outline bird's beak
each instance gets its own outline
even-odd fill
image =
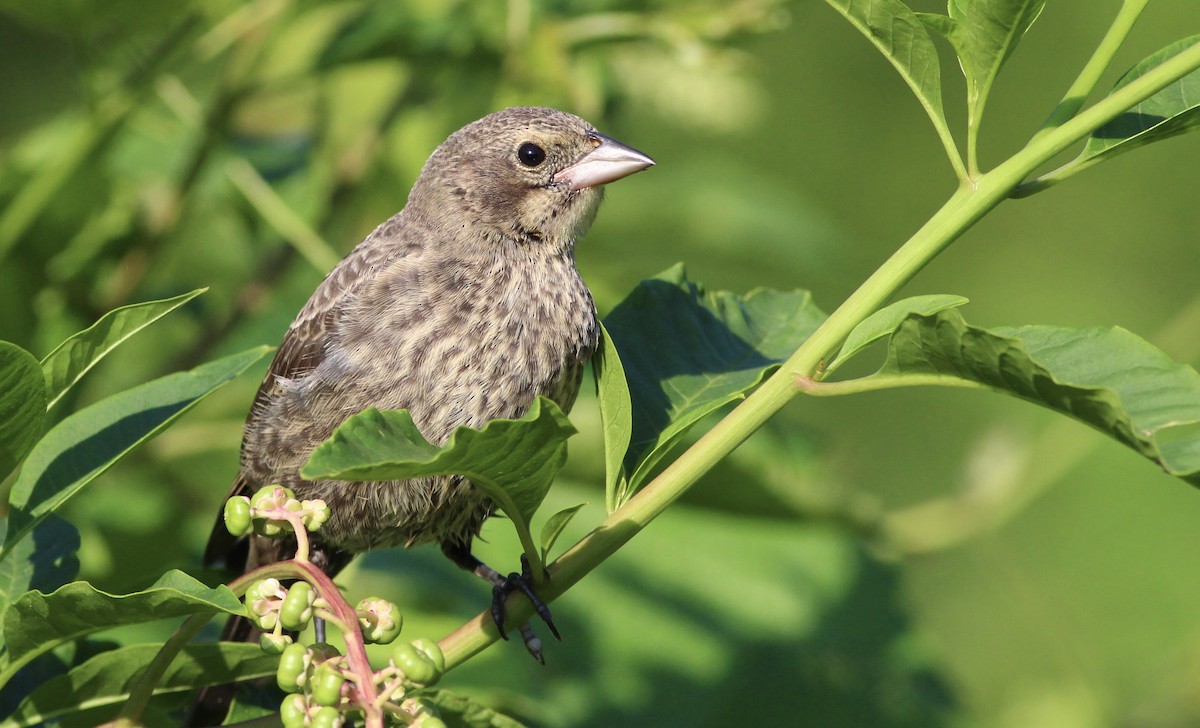
[[[568,182],[572,191],[606,184],[647,168],[655,164],[654,160],[645,154],[616,140],[596,132],[591,132],[588,136],[599,144],[572,165],[555,174],[554,180]]]

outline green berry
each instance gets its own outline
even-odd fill
[[[413,727],[426,728],[447,728],[447,725],[440,717],[430,716],[419,719],[412,724]]]
[[[343,674],[332,662],[327,661],[319,666],[311,679],[309,687],[313,701],[319,705],[326,706],[337,706],[341,700],[341,690],[346,680]]]
[[[443,673],[446,667],[445,658],[440,646],[432,640],[425,638],[420,638],[412,642],[413,647],[428,657],[436,667],[439,673]]]
[[[302,630],[308,625],[313,613],[313,604],[316,598],[316,594],[310,583],[303,581],[299,581],[290,586],[280,608],[279,619],[285,629],[296,631]]]
[[[248,617],[261,629],[265,631],[273,631],[278,623],[279,609],[284,592],[279,581],[273,578],[268,578],[253,582],[247,590],[245,598],[245,607]]]
[[[303,728],[308,720],[308,705],[303,695],[289,694],[284,699],[280,707],[280,717],[284,728]]]
[[[246,590],[246,601],[256,601],[270,599],[282,598],[282,586],[278,579],[270,578],[255,580]]]
[[[446,673],[446,658],[438,644],[431,639],[422,638],[414,639],[413,644],[414,648],[429,658],[433,662],[433,666],[438,668],[438,674]]]
[[[229,533],[237,537],[246,535],[251,529],[251,508],[249,499],[244,496],[234,496],[226,501],[223,514],[224,523]]]
[[[289,504],[295,503],[294,510],[299,508],[299,502],[295,500],[294,492],[277,484],[259,489],[250,499],[251,508],[256,511],[271,511],[276,509],[287,508]],[[252,523],[254,532],[259,535],[269,537],[276,537],[291,530],[291,525],[288,521],[266,518],[255,513]]]
[[[305,526],[310,532],[318,530],[328,519],[331,513],[330,509],[323,500],[317,499],[315,500],[306,500],[302,502],[302,506],[306,513],[303,521]]]
[[[250,497],[250,503],[251,507],[256,509],[263,508],[271,508],[282,507],[289,499],[295,499],[295,494],[291,489],[278,485],[268,485],[258,490],[254,495]]]
[[[434,684],[440,676],[440,672],[432,659],[409,643],[402,643],[394,646],[391,657],[393,662],[401,671],[410,682],[425,686]]]
[[[293,643],[291,636],[284,634],[276,634],[272,632],[264,632],[260,637],[260,646],[263,651],[268,654],[277,655],[281,654],[287,647]]]
[[[311,724],[312,728],[341,728],[344,720],[343,715],[335,707],[321,707],[312,717]]]
[[[364,640],[369,643],[386,644],[390,643],[398,637],[402,629],[403,617],[398,607],[389,601],[379,598],[369,598],[360,601],[356,608],[357,613]]]
[[[281,655],[276,677],[278,686],[286,693],[296,693],[300,691],[309,662],[308,648],[300,643],[295,643],[286,647]]]

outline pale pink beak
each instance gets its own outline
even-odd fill
[[[554,177],[555,181],[567,181],[572,191],[603,185],[655,165],[655,161],[645,154],[635,149],[597,132],[590,132],[589,137],[599,142],[597,146],[572,165],[560,171]]]

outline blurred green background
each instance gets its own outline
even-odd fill
[[[638,281],[680,260],[709,288],[807,287],[829,311],[953,192],[954,178],[925,116],[898,77],[866,41],[823,2],[478,1],[24,2],[2,0],[0,13],[0,335],[41,355],[112,307],[207,286],[210,292],[109,357],[76,392],[77,407],[144,380],[279,337],[327,268],[400,205],[426,156],[450,131],[503,105],[550,104],[573,111],[658,160],[657,168],[613,186],[595,227],[578,249],[579,265],[605,313]],[[1183,726],[1200,724],[1200,527],[1200,494],[1100,435],[1019,402],[963,391],[911,390],[795,403],[663,517],[553,607],[567,641],[550,645],[545,669],[513,645],[498,645],[443,681],[536,725]],[[905,293],[952,292],[973,299],[965,313],[975,324],[1123,325],[1193,366],[1200,358],[1199,138],[1182,137],[1126,155],[1032,198],[1003,204],[916,279]],[[196,570],[207,531],[235,471],[241,423],[258,382],[256,373],[228,387],[75,499],[68,514],[83,533],[83,577],[113,590],[141,587],[170,566]],[[1051,2],[998,80],[983,128],[983,164],[996,164],[1032,135],[1102,36],[1120,1]],[[406,608],[408,635],[440,637],[485,606],[488,590],[430,549],[369,554],[341,578],[352,594],[389,596]],[[583,395],[572,416],[582,430],[548,508],[590,501],[567,535],[577,537],[602,518],[602,467],[595,400]],[[1200,30],[1196,0],[1157,0],[1146,12],[1101,87],[1157,48]],[[478,553],[500,569],[513,568],[517,551],[506,522],[493,520]],[[961,129],[961,74],[944,62],[948,116]],[[164,636],[170,624],[116,635],[130,641]],[[911,2],[916,10],[941,11],[941,2]]]

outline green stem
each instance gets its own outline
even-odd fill
[[[1050,130],[1058,127],[1076,115],[1084,104],[1149,1],[1150,0],[1125,0],[1115,19],[1093,54],[1076,79],[1035,136],[1035,140]]]
[[[1033,170],[1129,108],[1200,66],[1200,43],[1169,60],[1059,126],[1046,131],[1011,158],[979,178],[973,187],[961,187],[925,224],[821,325],[773,376],[624,505],[548,567],[553,580],[538,591],[545,601],[551,601],[605,560],[683,494],[699,478],[743,442],[798,394],[797,377],[812,377],[824,361],[834,353],[855,326],[880,307],[931,260],[985,214],[1002,202]],[[486,611],[440,641],[450,669],[493,643],[500,636]],[[526,599],[515,599],[506,606],[513,623],[520,623],[532,614]]]
[[[978,389],[1008,394],[1006,391],[979,382],[941,374],[921,374],[887,375],[876,374],[856,379],[833,382],[822,382],[806,377],[796,377],[796,385],[805,394],[818,397],[839,396],[906,387],[933,386]]]
[[[530,530],[532,524],[524,518],[515,504],[510,499],[501,503],[501,508],[510,519],[514,525],[529,563],[531,576],[536,586],[541,584],[545,579],[546,571]],[[505,493],[504,488],[485,476],[477,473],[463,473],[472,483],[486,483],[488,492],[497,493]]]

